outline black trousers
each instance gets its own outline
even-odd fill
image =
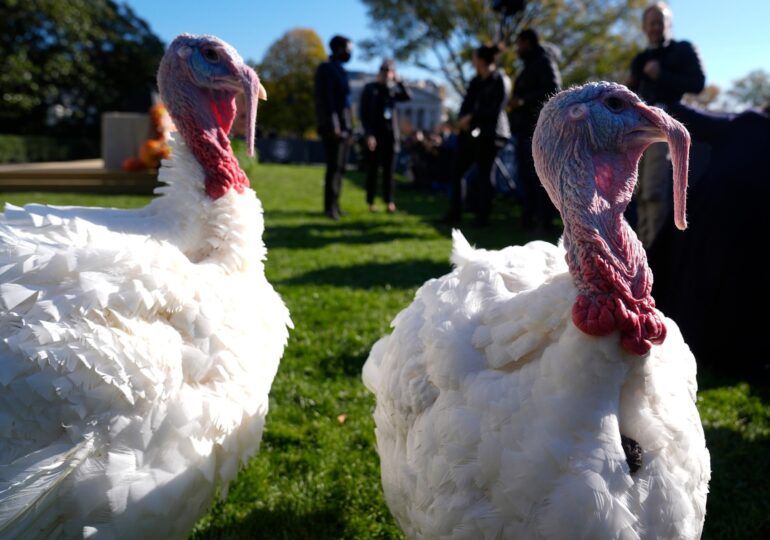
[[[373,204],[377,189],[377,180],[379,168],[382,168],[382,185],[383,191],[382,196],[385,203],[389,203],[393,202],[394,187],[394,176],[393,178],[395,147],[395,142],[392,135],[385,135],[381,136],[376,136],[377,145],[374,151],[367,151],[367,170],[366,193],[366,200],[369,205]]]
[[[341,190],[342,177],[346,168],[350,146],[350,138],[341,138],[332,133],[330,134],[324,134],[322,138],[324,145],[326,165],[324,192],[324,211],[327,213],[338,213],[340,209],[339,205],[339,201]]]
[[[478,221],[486,222],[491,211],[494,192],[494,187],[491,181],[491,174],[495,159],[500,147],[496,139],[485,137],[474,138],[464,133],[460,138],[453,168],[451,180],[450,206],[448,214],[449,219],[460,220],[463,209],[463,177],[471,166],[475,163],[477,167],[476,181],[472,183],[472,187],[467,194],[467,199],[473,201],[473,209]]]
[[[527,229],[531,228],[536,224],[549,231],[553,227],[552,222],[557,212],[549,198],[536,173],[532,152],[532,134],[521,133],[516,146],[516,154],[519,178],[521,188],[518,193],[522,203],[522,225]]]

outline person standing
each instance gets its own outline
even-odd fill
[[[473,62],[477,75],[471,80],[459,112],[458,128],[460,132],[457,151],[451,179],[450,207],[442,221],[449,223],[458,223],[462,220],[463,200],[463,178],[470,167],[475,163],[477,167],[476,179],[468,196],[474,200],[475,226],[487,226],[491,210],[494,191],[491,176],[494,161],[499,150],[510,137],[509,121],[505,111],[510,96],[511,86],[510,78],[496,65],[496,58],[501,50],[499,45],[480,45],[473,53]]]
[[[667,111],[686,126],[693,140],[709,145],[711,149],[708,166],[700,179],[689,184],[687,195],[687,218],[691,226],[683,232],[673,226],[673,210],[663,225],[651,249],[647,251],[649,264],[654,276],[652,293],[657,307],[675,320],[698,362],[698,367],[707,366],[718,372],[737,371],[747,376],[770,382],[770,367],[765,350],[766,316],[735,316],[754,313],[757,307],[770,305],[770,281],[752,278],[750,292],[738,292],[738,287],[727,285],[741,283],[758,272],[756,260],[750,254],[763,244],[766,231],[770,230],[770,216],[765,203],[770,197],[770,116],[753,109],[737,114],[719,113],[699,110],[674,102]],[[742,335],[740,340],[723,339],[730,335]]]
[[[669,105],[680,102],[685,93],[699,93],[704,89],[705,76],[699,56],[693,45],[686,41],[676,41],[671,38],[672,15],[668,5],[663,2],[656,2],[645,9],[642,18],[642,28],[648,40],[648,47],[632,60],[629,78],[626,85],[648,103],[665,109]],[[671,197],[672,168],[666,143],[655,143],[648,148],[641,161],[637,197],[637,234],[646,248],[650,247],[660,231],[673,204]]]
[[[352,53],[352,42],[346,37],[335,35],[329,42],[331,53],[329,60],[320,64],[315,73],[315,102],[318,133],[321,137],[324,145],[326,166],[324,193],[324,214],[334,220],[338,220],[342,214],[339,202],[341,191],[342,176],[346,167],[351,141],[352,128],[351,97],[348,74],[342,65],[350,60]]]
[[[378,171],[381,166],[383,173],[383,198],[388,212],[392,213],[397,210],[393,199],[394,189],[393,169],[394,165],[394,157],[400,149],[400,136],[397,113],[395,103],[412,99],[405,85],[396,77],[395,64],[390,60],[384,60],[380,68],[376,80],[365,85],[360,100],[360,117],[364,130],[367,159],[367,187],[366,200],[371,212],[377,211],[374,203],[376,191]]]
[[[518,193],[522,201],[522,224],[525,229],[532,229],[535,224],[545,232],[550,232],[556,211],[539,181],[535,168],[532,153],[532,138],[540,111],[549,97],[561,90],[561,76],[557,63],[560,52],[550,44],[541,44],[537,32],[532,29],[524,29],[518,35],[516,41],[516,51],[523,64],[523,68],[515,80],[511,105],[511,130],[517,136],[516,153],[519,175],[519,188]]]

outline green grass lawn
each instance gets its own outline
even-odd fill
[[[375,403],[360,381],[360,370],[374,341],[389,331],[389,324],[396,313],[408,305],[420,283],[449,271],[450,231],[431,222],[445,210],[445,198],[401,189],[397,195],[398,215],[367,213],[360,174],[350,173],[344,184],[342,206],[349,214],[337,223],[321,217],[323,168],[314,166],[251,165],[247,169],[266,212],[266,241],[269,251],[267,276],[287,302],[296,325],[271,392],[271,406],[260,453],[239,474],[226,499],[216,504],[194,529],[193,538],[319,539],[402,538],[382,499],[371,415]],[[770,538],[770,390],[744,381],[700,373],[701,392],[698,401],[712,458],[713,473],[704,538]],[[517,210],[510,201],[500,201],[489,229],[465,229],[468,239],[480,247],[497,248],[531,239],[516,226]],[[11,203],[38,202],[128,207],[146,204],[147,198],[22,193],[0,195]]]

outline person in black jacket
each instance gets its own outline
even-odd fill
[[[411,96],[401,81],[396,78],[395,66],[391,60],[384,60],[380,68],[376,80],[365,85],[360,100],[360,117],[364,130],[367,159],[367,188],[366,199],[370,211],[376,211],[374,204],[377,183],[378,169],[382,166],[383,174],[383,197],[388,213],[397,211],[393,200],[394,184],[393,174],[394,156],[399,151],[400,136],[395,102],[411,100]]]
[[[656,2],[643,12],[642,27],[648,39],[648,47],[632,60],[627,86],[649,104],[663,107],[680,102],[685,93],[699,93],[704,89],[705,75],[698,55],[693,45],[685,41],[676,41],[671,38],[672,14],[665,2]],[[672,206],[672,170],[666,143],[655,143],[647,150],[641,162],[636,201],[637,233],[645,247],[650,247],[661,228]]]
[[[560,55],[556,48],[548,44],[541,44],[537,32],[531,29],[523,29],[516,38],[517,53],[523,64],[523,68],[515,80],[511,105],[511,127],[517,138],[516,152],[519,175],[519,188],[517,192],[522,200],[522,224],[525,229],[531,229],[537,224],[545,233],[550,232],[556,211],[538,179],[532,155],[532,138],[540,111],[547,100],[561,89],[561,75],[556,61]]]
[[[342,65],[351,59],[352,43],[348,38],[337,35],[330,40],[329,46],[332,52],[328,61],[318,65],[315,76],[315,100],[317,124],[317,130],[323,141],[325,152],[326,167],[324,197],[324,213],[331,219],[338,220],[342,212],[339,205],[342,176],[346,167],[351,141],[352,128],[351,95],[347,72]]]
[[[499,150],[510,137],[509,121],[505,111],[511,89],[510,78],[496,65],[496,57],[502,49],[497,45],[483,45],[474,50],[473,61],[477,74],[470,83],[459,112],[458,127],[460,131],[457,154],[453,169],[451,180],[450,207],[443,221],[449,223],[457,223],[461,221],[463,206],[463,177],[474,162],[477,167],[476,179],[469,194],[474,201],[475,225],[484,226],[488,223],[494,192],[491,176],[495,158]]]
[[[647,254],[654,275],[653,292],[657,307],[676,322],[699,364],[719,372],[732,371],[770,381],[770,361],[767,354],[766,316],[760,315],[770,303],[770,282],[765,279],[758,253],[764,244],[766,231],[770,230],[770,214],[766,208],[770,193],[770,115],[757,111],[746,111],[739,114],[711,113],[675,103],[667,107],[667,111],[685,124],[693,139],[711,145],[710,158],[704,174],[691,180],[687,198],[688,230],[680,231],[674,227],[672,209]]]

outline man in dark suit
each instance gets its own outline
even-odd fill
[[[351,95],[347,73],[342,65],[351,59],[352,43],[348,38],[336,35],[330,41],[331,54],[329,60],[319,65],[315,75],[315,101],[318,132],[324,143],[326,166],[324,200],[324,211],[326,216],[337,221],[342,214],[339,204],[342,176],[346,167],[351,140],[352,127],[351,104]]]
[[[395,67],[393,61],[385,60],[381,66],[376,80],[367,84],[363,89],[360,101],[360,118],[364,129],[367,154],[367,190],[366,199],[370,211],[375,211],[374,201],[376,192],[378,171],[382,166],[383,174],[383,197],[388,213],[397,211],[393,199],[394,185],[393,174],[394,156],[399,150],[400,137],[397,112],[395,106],[396,102],[410,100],[411,96],[401,81],[396,78]]]
[[[664,107],[679,103],[685,93],[699,94],[704,88],[705,74],[695,47],[687,41],[677,41],[671,38],[672,14],[666,3],[658,1],[643,11],[642,28],[648,39],[648,47],[637,55],[632,62],[627,86],[649,104]],[[637,208],[637,221],[636,232],[646,248],[650,247],[664,224],[672,205],[672,170],[666,143],[654,143],[645,153],[640,164],[639,179],[635,201]]]
[[[653,293],[657,307],[675,320],[698,362],[698,367],[707,366],[719,373],[739,373],[753,381],[770,381],[770,364],[766,350],[767,317],[755,314],[770,304],[770,281],[759,278],[762,267],[754,253],[764,244],[766,231],[770,230],[770,215],[766,208],[770,193],[770,115],[750,110],[735,114],[700,111],[679,103],[667,105],[667,112],[685,124],[695,142],[707,143],[711,149],[708,165],[700,177],[691,178],[687,196],[687,218],[690,226],[685,232],[675,229],[671,210],[647,255],[654,276]]]

